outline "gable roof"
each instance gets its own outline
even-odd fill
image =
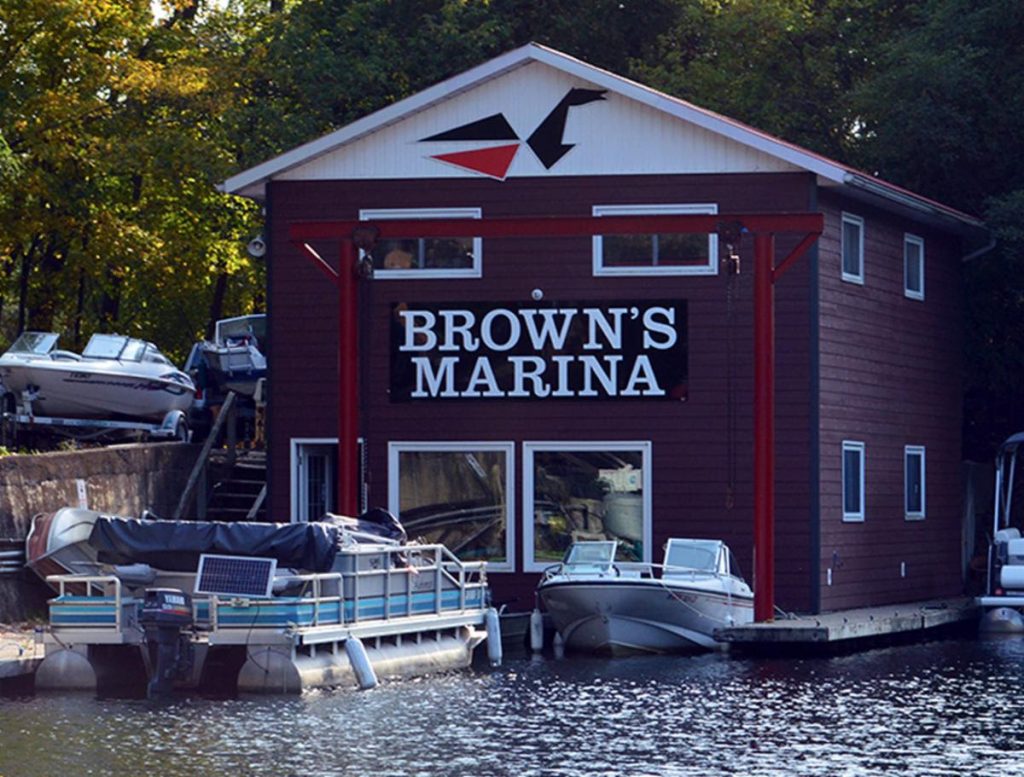
[[[914,219],[956,231],[976,233],[985,227],[979,219],[924,197],[742,123],[596,67],[542,45],[532,43],[507,53],[388,106],[339,129],[230,177],[217,188],[224,192],[262,200],[267,181],[295,172],[299,168],[395,124],[525,66],[540,63],[573,78],[582,80],[646,106],[671,119],[677,119],[789,166],[815,174],[820,185],[842,190],[844,194]]]

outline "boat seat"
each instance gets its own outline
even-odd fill
[[[1018,539],[1021,537],[1020,531],[1015,527],[1011,527],[997,531],[994,537],[995,543],[1008,542],[1011,540]]]
[[[1003,566],[1000,571],[1000,584],[1003,589],[1008,590],[1024,590],[1024,565]]]
[[[1007,543],[1007,559],[1006,563],[1012,565],[1024,565],[1024,539],[1010,539]]]

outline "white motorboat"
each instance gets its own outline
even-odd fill
[[[682,652],[720,647],[713,634],[716,629],[753,621],[753,593],[736,571],[737,567],[729,548],[719,540],[669,539],[663,565],[618,565],[615,561],[617,541],[576,541],[561,564],[546,571],[538,587],[538,595],[567,648],[600,654],[657,653]]]
[[[162,419],[173,411],[187,411],[194,399],[195,387],[190,377],[172,364],[152,343],[118,334],[94,334],[80,355],[57,347],[57,333],[24,332],[0,359],[0,381],[14,406],[33,415],[86,419]]]
[[[255,314],[216,321],[213,340],[196,343],[186,363],[186,370],[197,376],[197,381],[202,389],[218,395],[233,391],[237,394],[252,397],[258,381],[267,375],[267,360],[260,348],[260,342],[266,340],[266,314]]]
[[[1018,460],[1024,451],[1024,433],[1017,433],[1008,438],[1001,446],[996,458],[993,517],[986,563],[985,592],[976,598],[976,603],[982,610],[981,626],[984,631],[1024,633],[1024,537],[1020,506],[1014,504],[1014,493],[1019,489],[1024,467],[1018,467]]]

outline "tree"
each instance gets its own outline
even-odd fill
[[[72,334],[74,348],[92,331],[113,329],[153,339],[179,357],[205,324],[206,306],[196,305],[211,289],[211,265],[248,269],[242,238],[252,233],[255,209],[248,203],[225,203],[212,187],[235,163],[225,149],[219,119],[225,95],[214,93],[208,63],[215,58],[198,48],[188,13],[171,15],[164,24],[154,24],[148,0],[0,0],[0,126],[20,169],[18,184],[0,204],[0,264],[4,269],[3,297],[18,301],[0,323],[8,338],[27,326]]]

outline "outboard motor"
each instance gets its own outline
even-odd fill
[[[155,651],[153,674],[147,689],[147,698],[161,698],[169,696],[177,679],[187,677],[192,665],[192,646],[188,636],[181,631],[193,624],[191,597],[182,590],[168,588],[146,588],[140,620],[145,629],[151,657]]]

